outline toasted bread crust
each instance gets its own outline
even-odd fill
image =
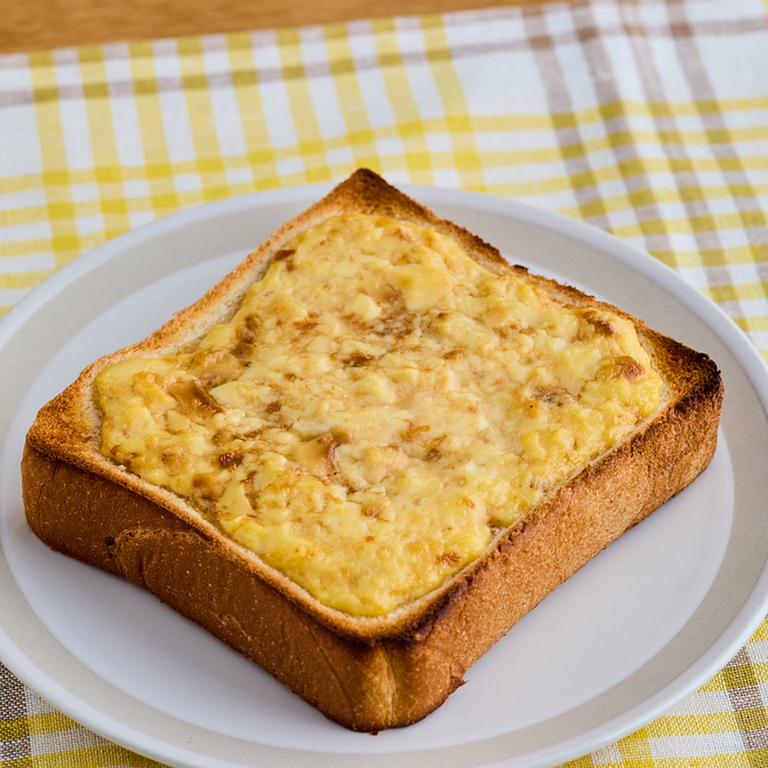
[[[375,213],[429,225],[456,238],[474,258],[496,271],[525,269],[509,266],[496,249],[452,223],[443,220],[367,171],[359,171],[298,217],[287,223],[201,299],[142,342],[95,362],[65,391],[43,408],[28,434],[22,463],[23,497],[28,522],[36,534],[54,549],[137,583],[251,659],[334,720],[352,729],[370,731],[413,723],[435,710],[460,683],[466,670],[528,611],[617,537],[683,489],[707,466],[715,451],[723,387],[716,365],[705,355],[699,354],[631,318],[666,385],[664,400],[656,415],[619,445],[548,496],[520,524],[498,535],[486,554],[439,589],[405,609],[380,619],[359,619],[328,609],[223,535],[171,493],[149,485],[103,458],[99,450],[98,415],[91,399],[91,382],[100,368],[130,356],[176,352],[196,342],[209,327],[232,313],[248,285],[260,276],[280,246],[297,233],[334,214],[348,211]],[[531,275],[527,278],[568,301],[597,306],[595,299],[548,279]]]

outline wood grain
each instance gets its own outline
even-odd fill
[[[0,0],[0,53],[37,50],[129,40],[157,38],[328,23],[395,15],[418,14],[483,7],[533,4],[541,0],[391,0],[375,3],[367,0],[218,0]]]

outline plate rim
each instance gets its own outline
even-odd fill
[[[730,338],[740,340],[739,363],[765,411],[768,400],[765,390],[767,368],[757,349],[724,311],[683,279],[679,273],[633,245],[591,225],[527,203],[471,191],[401,183],[400,189],[431,207],[444,203],[489,210],[504,217],[524,220],[584,243],[646,275],[655,282],[665,279],[665,288],[714,333],[728,333]],[[206,221],[215,220],[221,213],[262,207],[279,202],[294,203],[311,202],[332,187],[328,182],[255,192],[186,208],[122,234],[89,251],[63,267],[21,299],[0,321],[0,356],[8,340],[54,295],[65,291],[81,277],[97,267],[119,258],[128,246],[138,246],[165,233],[178,231],[203,216]],[[760,624],[768,607],[768,558],[760,576],[738,616],[750,613],[751,621],[745,619],[737,629],[731,622],[731,635],[720,649],[710,648],[708,662],[701,662],[706,670],[689,671],[676,679],[674,698],[679,701],[698,687],[721,667],[724,656],[739,649]],[[615,740],[657,717],[672,706],[670,693],[665,687],[645,702],[634,724],[607,721],[597,734],[580,734],[573,744],[561,743],[559,752],[531,756],[526,766],[541,766],[577,757]],[[102,712],[90,713],[79,711],[73,718],[115,742],[141,754],[148,754],[141,746],[149,746],[151,757],[162,760],[181,759],[180,765],[228,766],[236,763],[205,760],[197,751],[182,755],[174,744],[170,756],[165,742],[146,745],[153,737],[139,734],[146,744],[137,746],[133,738],[125,739],[125,723],[115,723],[116,729],[103,729]],[[37,691],[39,687],[29,682],[35,675],[21,649],[15,654],[8,650],[13,641],[0,624],[0,658],[11,671]],[[48,681],[50,695],[43,696],[69,715],[73,711],[66,687],[56,690],[59,681]],[[709,326],[708,315],[718,315],[721,327],[715,330]],[[5,554],[0,546],[0,556],[5,564]],[[505,758],[492,764],[506,764]]]

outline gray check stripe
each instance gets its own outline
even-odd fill
[[[723,670],[723,677],[726,684],[729,700],[733,708],[735,717],[744,746],[744,754],[752,768],[764,768],[768,763],[768,717],[766,710],[766,703],[759,686],[747,650],[743,648]]]
[[[0,663],[0,737],[7,733],[13,733],[12,738],[0,738],[0,764],[17,760],[22,760],[31,756],[31,747],[28,729],[24,723],[24,719],[27,715],[26,696],[26,690],[22,683],[4,666]]]

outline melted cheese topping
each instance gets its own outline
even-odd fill
[[[328,606],[354,615],[381,616],[424,595],[485,551],[497,529],[517,523],[548,492],[619,441],[657,407],[663,386],[629,321],[601,310],[562,305],[515,274],[495,274],[474,261],[452,239],[426,228],[382,218],[351,214],[333,218],[302,234],[277,255],[263,278],[252,286],[231,321],[213,328],[192,353],[166,358],[132,359],[102,371],[95,382],[102,417],[103,452],[141,477],[183,497],[224,532]]]

